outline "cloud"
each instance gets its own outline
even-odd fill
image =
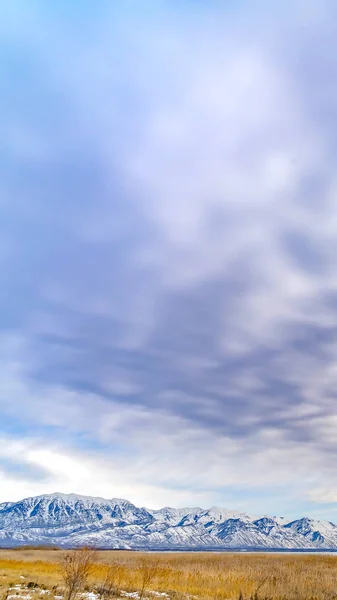
[[[131,2],[117,9],[102,1],[96,9],[32,5],[27,12],[19,1],[3,10],[4,97],[7,108],[0,150],[6,161],[0,205],[1,263],[0,371],[3,381],[0,402],[5,432],[14,448],[18,437],[23,437],[28,461],[46,476],[44,483],[32,474],[20,484],[4,464],[4,499],[39,489],[69,491],[103,495],[126,496],[140,504],[181,503],[226,503],[238,489],[263,512],[274,502],[300,508],[307,498],[319,502],[334,498],[328,483],[336,475],[334,462],[336,310],[336,191],[334,130],[336,94],[323,72],[326,65],[333,75],[333,4],[311,1],[304,11],[301,2],[274,7],[251,3],[226,11],[215,2],[197,9],[148,3],[140,13]],[[278,501],[274,497],[275,485],[281,492]]]
[[[235,500],[235,505],[246,505],[241,496],[249,491],[248,503],[255,512],[261,512],[261,493],[270,488],[272,498],[264,511],[275,511],[275,491],[294,487],[305,496],[314,497],[312,487],[333,476],[334,464],[326,459],[335,447],[330,421],[316,414],[306,414],[307,406],[289,409],[289,415],[283,415],[283,426],[263,422],[255,415],[256,423],[250,422],[254,415],[241,417],[241,428],[249,427],[242,436],[233,416],[229,415],[231,425],[227,433],[215,426],[214,418],[219,418],[220,404],[177,394],[178,407],[187,406],[189,401],[198,410],[199,424],[195,414],[183,417],[173,410],[172,397],[157,409],[115,401],[86,392],[77,392],[24,378],[22,370],[16,369],[10,383],[8,364],[2,373],[3,389],[10,397],[3,393],[0,399],[4,426],[9,416],[21,430],[19,437],[11,427],[1,441],[0,464],[6,497],[17,498],[21,496],[57,490],[66,492],[89,493],[101,496],[124,496],[138,504],[156,507],[166,503],[207,505]],[[307,440],[290,439],[285,424],[291,420],[304,427],[306,417],[308,426],[315,427],[318,443]],[[321,447],[322,438],[333,446]]]

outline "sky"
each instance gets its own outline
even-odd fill
[[[337,6],[334,0],[286,0],[282,3],[256,0],[134,0],[112,1],[11,0],[0,5],[0,500],[17,500],[30,495],[59,492],[126,498],[138,506],[219,506],[261,514],[337,519]]]

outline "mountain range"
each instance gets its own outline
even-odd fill
[[[176,509],[167,507],[157,510],[137,507],[127,500],[113,498],[109,500],[72,494],[67,495],[58,493],[27,498],[16,502],[7,502],[0,504],[0,547],[10,547],[24,545],[39,545],[43,544],[70,547],[88,545],[103,548],[163,550],[230,549],[337,550],[337,526],[331,522],[314,520],[306,517],[295,520],[287,520],[281,517],[255,516],[241,512],[214,507],[207,509],[197,507]]]

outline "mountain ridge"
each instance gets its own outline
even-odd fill
[[[1,502],[0,507],[0,545],[12,547],[28,544],[33,545],[45,544],[66,547],[89,545],[106,548],[145,550],[247,549],[280,550],[337,550],[337,526],[329,521],[320,521],[304,517],[292,520],[264,515],[260,516],[214,506],[207,509],[198,507],[150,509],[136,506],[127,500],[119,498],[108,499],[74,494],[62,494],[56,493],[29,497],[15,502]]]

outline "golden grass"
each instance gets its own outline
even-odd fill
[[[106,565],[116,560],[124,566],[124,578],[122,586],[124,590],[134,591],[140,588],[142,575],[141,561],[159,561],[158,571],[151,585],[152,590],[168,592],[171,598],[177,596],[196,596],[201,599],[212,600],[238,599],[241,592],[244,598],[251,598],[259,587],[258,597],[274,600],[337,600],[337,556],[288,554],[210,553],[148,553],[107,551],[98,553],[99,562],[94,568],[90,583],[92,587],[102,579]],[[26,582],[31,580],[44,585],[50,589],[61,582],[58,564],[65,553],[57,550],[30,550],[0,550],[0,587],[3,591],[10,583],[18,583],[20,575],[25,577]]]

